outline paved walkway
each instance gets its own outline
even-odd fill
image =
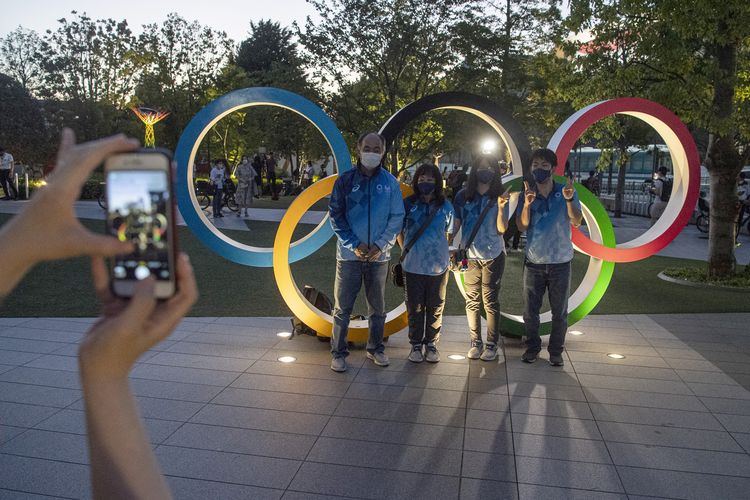
[[[706,234],[700,233],[694,225],[688,225],[672,243],[658,254],[662,256],[701,260],[708,260],[708,239]],[[649,225],[649,219],[635,216],[629,216],[619,219],[612,219],[618,243],[632,240],[648,229]],[[243,218],[236,217],[234,213],[224,210],[225,217],[215,220],[211,218],[212,211],[210,207],[203,212],[219,229],[250,231]],[[103,220],[105,213],[97,203],[92,201],[80,201],[75,204],[76,213],[79,218]],[[285,213],[284,209],[258,209],[250,209],[250,215],[247,220],[279,222]],[[750,235],[743,231],[738,240],[739,246],[736,250],[736,258],[741,265],[750,262]],[[26,201],[0,201],[0,213],[18,213]],[[327,214],[322,211],[310,211],[303,216],[300,223],[305,224],[318,225]],[[186,225],[178,211],[178,225]]]
[[[638,498],[745,499],[750,488],[750,393],[746,389],[750,352],[749,314],[677,316],[592,316],[573,327],[584,335],[568,337],[565,368],[553,368],[543,361],[527,366],[518,361],[523,348],[514,340],[504,346],[505,357],[493,363],[446,359],[449,353],[464,353],[467,346],[465,318],[447,317],[438,365],[414,365],[405,360],[409,346],[402,332],[387,344],[393,363],[386,369],[373,366],[359,350],[351,353],[349,373],[331,373],[327,345],[309,336],[282,340],[274,334],[289,327],[287,318],[187,318],[172,336],[141,359],[132,372],[132,383],[160,463],[178,499],[282,498],[287,499],[353,498],[457,499],[494,498],[551,499],[572,498],[633,499]],[[75,354],[81,336],[93,319],[0,318],[0,498],[87,498],[91,495],[81,396]],[[286,365],[276,360],[286,354],[298,359]],[[606,353],[624,354],[625,359],[610,359]]]

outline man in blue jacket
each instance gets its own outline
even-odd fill
[[[355,168],[340,175],[335,182],[330,200],[329,209],[331,224],[337,237],[337,262],[334,292],[335,298],[331,344],[332,360],[331,369],[338,372],[346,372],[347,341],[348,325],[356,298],[363,283],[368,309],[369,334],[367,345],[367,357],[379,366],[388,366],[389,360],[384,351],[385,297],[385,287],[391,248],[402,228],[404,209],[399,183],[382,165],[385,149],[385,139],[377,133],[367,133],[360,137],[357,144],[358,160]]]

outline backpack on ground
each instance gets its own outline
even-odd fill
[[[303,295],[311,304],[322,312],[330,315],[332,312],[332,302],[326,295],[314,287],[305,284],[303,291]],[[317,336],[318,332],[302,322],[299,318],[294,317],[291,319],[292,327],[292,331],[294,335],[306,335]]]

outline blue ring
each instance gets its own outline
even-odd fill
[[[218,236],[201,218],[191,197],[193,187],[190,181],[192,174],[190,170],[191,159],[202,137],[212,125],[216,121],[233,110],[256,105],[268,105],[286,108],[299,114],[308,120],[322,133],[332,150],[338,174],[352,169],[351,156],[347,145],[341,133],[329,116],[319,107],[307,99],[294,93],[282,89],[267,87],[257,87],[237,90],[219,97],[202,108],[191,120],[182,134],[177,145],[176,160],[177,201],[181,213],[186,223],[202,243],[212,250],[228,260],[244,265],[258,267],[273,267],[273,249],[240,248]],[[309,234],[291,246],[289,256],[290,263],[303,259],[321,248],[334,234],[330,224],[325,220]]]

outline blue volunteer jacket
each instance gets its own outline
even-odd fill
[[[362,243],[368,246],[375,245],[382,251],[378,261],[390,261],[390,250],[401,230],[404,216],[404,208],[399,183],[395,177],[382,167],[378,167],[371,178],[361,172],[362,167],[358,166],[340,175],[335,182],[329,204],[329,210],[331,225],[338,238],[337,249],[337,260],[345,260],[354,261],[359,260],[353,251]]]

